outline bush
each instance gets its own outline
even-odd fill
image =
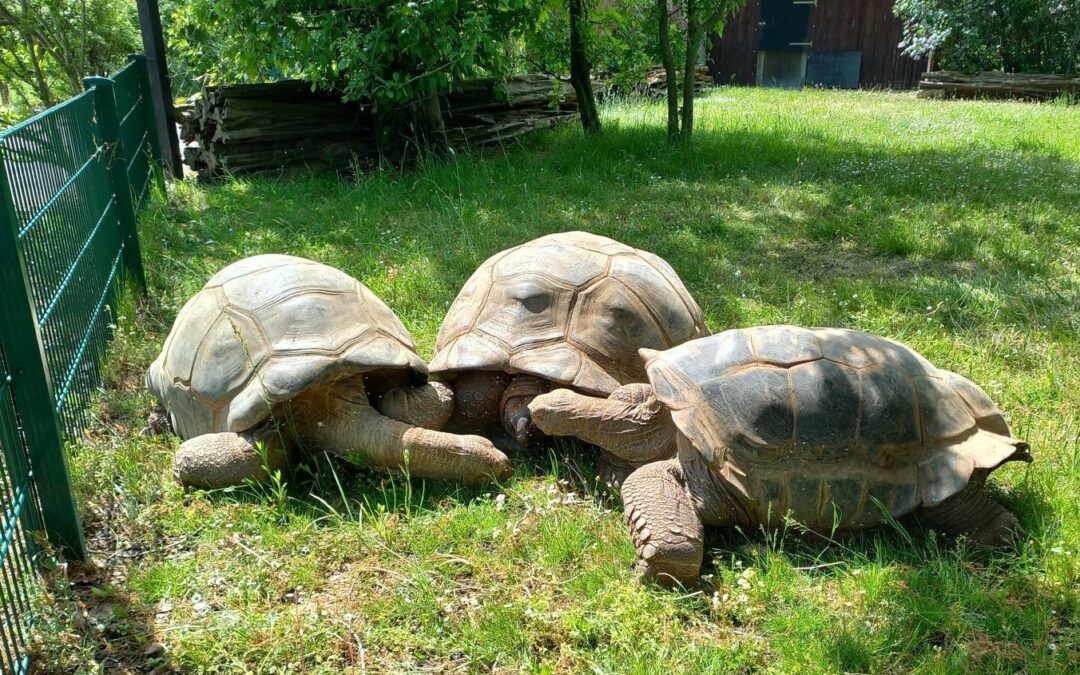
[[[1073,74],[1080,70],[1080,0],[896,0],[895,11],[905,24],[902,46],[908,54],[915,56],[933,55],[938,68],[971,72],[991,70],[1014,72]]]

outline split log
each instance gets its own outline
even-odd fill
[[[959,98],[966,99],[981,98],[1014,99],[1041,101],[1053,99],[1063,95],[1080,95],[1080,78],[1045,74],[1035,74],[988,72],[971,75],[953,71],[936,71],[923,74],[919,86],[919,96],[923,98]]]
[[[641,81],[628,91],[615,86],[611,81],[603,78],[598,81],[594,80],[594,89],[601,98],[613,95],[632,96],[640,96],[648,98],[666,98],[667,86],[667,77],[666,72],[662,66],[656,66],[647,71]],[[695,95],[700,93],[705,89],[716,85],[707,66],[701,65],[696,68],[693,86]]]
[[[266,84],[232,85],[206,88],[178,112],[181,135],[186,144],[185,161],[191,168],[213,177],[230,173],[261,173],[292,167],[345,171],[375,161],[390,148],[390,155],[408,145],[406,138],[386,138],[392,130],[380,127],[371,105],[361,102],[343,102],[338,92],[313,91],[309,82],[286,81]],[[524,75],[501,81],[481,79],[458,82],[444,98],[443,110],[447,135],[450,145],[469,149],[506,141],[530,131],[577,119],[576,97],[568,82],[540,75]]]

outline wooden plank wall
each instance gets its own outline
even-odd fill
[[[741,11],[727,22],[722,37],[713,32],[710,36],[710,69],[716,82],[721,84],[755,85],[756,73],[758,33],[758,20],[760,12],[760,0],[748,0]]]
[[[862,60],[859,85],[864,88],[911,88],[917,85],[920,74],[925,70],[926,62],[903,55],[898,45],[902,38],[902,23],[892,12],[893,0],[819,0],[813,19],[812,34],[813,51],[862,49]]]
[[[926,59],[913,59],[902,54],[898,45],[902,36],[902,24],[892,11],[893,0],[818,0],[812,21],[811,37],[814,51],[848,50],[855,49],[863,50],[859,85],[864,88],[911,88],[917,85],[920,74],[926,70]],[[728,22],[722,36],[711,35],[710,66],[715,79],[721,84],[754,84],[757,58],[757,27],[761,0],[749,0],[743,10]]]

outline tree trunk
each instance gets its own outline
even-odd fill
[[[437,156],[441,156],[445,154],[448,147],[448,143],[440,98],[435,82],[433,81],[428,84],[428,91],[422,102],[422,123],[423,127],[422,134],[425,146],[425,150]]]
[[[569,0],[568,4],[570,25],[569,30],[570,63],[571,83],[577,95],[579,112],[583,130],[587,136],[598,134],[602,130],[592,87],[591,68],[586,51],[583,32],[587,25],[585,0]]]
[[[1065,71],[1065,75],[1072,76],[1077,60],[1077,51],[1080,46],[1080,13],[1078,13],[1076,25],[1070,45],[1069,53]]]
[[[693,128],[694,102],[694,84],[696,77],[696,65],[702,37],[700,10],[695,0],[686,0],[687,16],[687,39],[683,81],[683,100],[680,138],[686,140],[691,139]]]
[[[657,0],[659,17],[659,38],[661,57],[667,80],[667,102],[668,106],[667,129],[667,137],[669,142],[674,142],[679,137],[678,80],[676,67],[670,39],[670,16],[667,0]]]
[[[46,79],[42,65],[38,56],[35,43],[27,37],[24,37],[24,43],[27,50],[28,59],[33,73],[33,78],[30,83],[36,94],[44,107],[51,107],[56,102],[53,98],[52,92]]]

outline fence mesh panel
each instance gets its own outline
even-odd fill
[[[120,139],[125,151],[127,165],[126,169],[136,211],[140,209],[149,195],[153,176],[153,157],[154,153],[152,141],[153,128],[148,122],[151,118],[149,107],[149,98],[141,91],[141,62],[133,62],[110,77],[115,84],[115,96],[119,119]]]
[[[0,142],[0,161],[5,162],[15,210],[16,227],[30,279],[55,400],[54,404],[69,435],[75,435],[86,423],[86,408],[98,383],[98,369],[108,331],[108,305],[112,301],[123,248],[107,164],[111,156],[98,134],[92,92],[86,92],[8,132]]]
[[[38,592],[33,560],[41,534],[53,541],[61,528],[80,542],[83,536],[67,475],[61,426],[68,440],[76,438],[87,423],[89,404],[100,383],[100,369],[110,332],[121,278],[130,271],[142,277],[133,213],[146,203],[156,170],[157,144],[150,111],[144,59],[139,56],[109,79],[90,78],[94,87],[0,134],[0,219],[4,285],[0,293],[17,294],[7,306],[0,304],[0,569],[0,667],[5,672],[24,672],[29,668],[26,647]],[[9,337],[6,354],[19,354],[16,363],[6,360],[3,341]],[[24,371],[37,372],[38,377],[23,377]],[[34,474],[43,465],[56,468]]]
[[[26,655],[27,633],[32,623],[34,614],[32,604],[38,590],[36,578],[32,569],[32,558],[35,548],[30,533],[41,530],[42,526],[35,485],[21,431],[6,359],[0,344],[0,498],[2,513],[0,524],[0,600],[2,604],[0,627],[0,662],[5,672],[26,672],[28,664]]]

